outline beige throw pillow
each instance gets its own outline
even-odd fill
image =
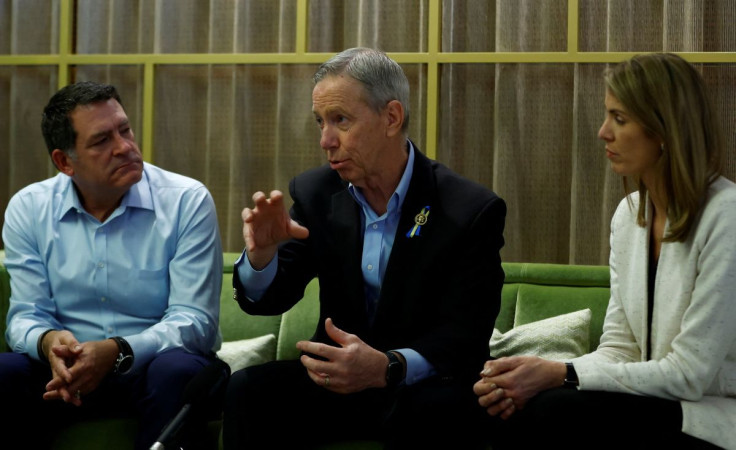
[[[503,334],[495,328],[489,343],[490,352],[491,356],[497,357],[519,355],[535,355],[546,359],[562,361],[585,355],[589,350],[589,331],[591,315],[591,309],[582,310],[549,318],[515,327]]]
[[[221,348],[217,353],[218,357],[229,365],[232,373],[243,368],[264,363],[272,360],[275,354],[277,341],[274,333],[254,338],[227,342],[223,342]]]

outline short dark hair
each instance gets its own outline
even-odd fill
[[[122,106],[120,96],[114,86],[90,81],[84,81],[67,85],[52,96],[43,111],[41,126],[49,154],[55,149],[59,149],[68,154],[73,153],[77,135],[72,125],[69,115],[78,105],[84,105],[114,99]]]

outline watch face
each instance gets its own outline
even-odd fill
[[[391,386],[395,386],[401,381],[403,373],[403,368],[401,362],[391,362],[388,367],[387,376],[387,384]]]
[[[125,373],[131,369],[133,362],[133,357],[129,355],[124,355],[120,353],[116,362],[115,372],[121,374]]]
[[[389,379],[394,380],[398,379],[400,377],[402,368],[400,363],[395,362],[391,362],[389,366],[388,373],[389,371]]]
[[[386,378],[387,386],[392,387],[396,386],[403,380],[404,374],[404,368],[403,364],[395,354],[391,352],[385,352],[389,360],[389,363],[387,367]]]

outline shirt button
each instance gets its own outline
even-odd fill
[[[108,327],[108,333],[111,334],[113,333],[113,331],[112,327]]]
[[[102,268],[104,267],[104,263],[101,262],[97,264],[98,268]]]
[[[101,297],[101,302],[106,302],[107,298],[106,300],[106,297]]]
[[[374,230],[378,228],[378,225],[377,224],[373,224],[372,227]]]
[[[370,263],[368,266],[367,264],[367,269],[370,270],[374,269],[373,268],[373,267]]]

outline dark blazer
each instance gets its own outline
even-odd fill
[[[396,237],[387,266],[374,321],[371,325],[367,317],[361,268],[362,242],[360,207],[350,194],[346,183],[327,165],[306,172],[292,179],[289,189],[293,202],[291,216],[311,231],[304,241],[293,240],[280,245],[277,277],[259,302],[247,301],[239,277],[233,277],[236,296],[243,310],[253,315],[271,315],[285,312],[301,299],[307,283],[316,276],[320,286],[320,320],[312,340],[334,344],[325,333],[324,320],[330,316],[338,328],[356,335],[369,345],[381,351],[410,347],[426,358],[442,377],[476,378],[489,354],[488,344],[499,309],[504,276],[499,253],[502,246],[506,209],[505,202],[488,189],[459,176],[443,165],[429,159],[416,150],[414,171],[402,209]],[[415,218],[425,206],[431,207],[428,219],[418,235],[407,237],[415,222]]]

